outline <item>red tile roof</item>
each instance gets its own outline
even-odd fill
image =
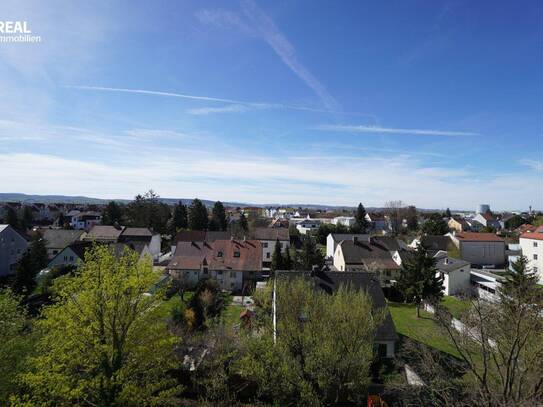
[[[463,241],[473,241],[494,242],[505,242],[502,238],[493,233],[486,233],[466,232],[458,233],[455,236],[458,240]]]
[[[520,237],[520,238],[536,240],[543,240],[543,232],[526,232],[528,233],[523,233]]]

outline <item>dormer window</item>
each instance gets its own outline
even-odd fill
[[[217,256],[218,257],[223,257],[223,252],[222,251],[218,251]]]
[[[240,256],[240,252],[239,251],[235,251],[234,253],[234,257],[237,258],[241,257]]]

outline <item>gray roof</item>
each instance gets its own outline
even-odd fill
[[[121,236],[126,237],[153,237],[153,233],[148,228],[127,227],[122,231]]]
[[[345,240],[351,240],[355,237],[360,240],[367,241],[369,241],[369,235],[367,234],[343,234],[331,233],[332,238],[335,242],[339,242]]]
[[[46,229],[38,229],[45,241],[46,248],[51,249],[62,249],[66,247],[79,240],[84,231],[80,230],[76,230],[54,229],[44,228]]]
[[[389,269],[399,269],[399,266],[394,261],[389,251],[386,247],[377,244],[361,242],[359,241],[355,242],[351,240],[345,240],[339,243],[346,265],[353,264],[363,264],[368,266],[374,264],[382,268]]]
[[[260,228],[255,228],[252,234],[252,237],[257,240],[276,240],[287,241],[290,239],[289,234],[289,230],[286,228],[280,228],[258,227]]]
[[[94,225],[84,238],[86,240],[98,240],[117,241],[124,229],[124,227],[109,226],[101,225]]]
[[[437,260],[436,266],[438,270],[444,273],[448,273],[455,270],[459,269],[463,267],[470,266],[470,262],[465,261],[460,259],[456,259],[448,257],[444,257]]]
[[[398,251],[402,249],[402,246],[400,242],[399,242],[397,238],[388,236],[375,236],[371,238],[372,241],[385,247],[390,251]]]
[[[420,240],[422,246],[432,255],[436,253],[441,250],[446,251],[455,247],[453,241],[450,236],[444,235],[424,235]]]
[[[386,302],[383,291],[379,283],[374,277],[374,273],[360,272],[344,272],[318,271],[314,272],[306,271],[276,271],[277,278],[303,278],[313,282],[316,287],[330,294],[336,291],[341,286],[349,285],[351,287],[366,292],[371,298],[373,307],[378,310],[386,307]],[[393,322],[389,312],[386,312],[385,320],[378,328],[376,332],[376,340],[381,341],[395,341],[399,339]]]

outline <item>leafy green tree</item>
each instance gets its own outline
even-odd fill
[[[449,219],[453,216],[452,215],[451,212],[449,208],[447,208],[445,212],[445,217]]]
[[[225,209],[221,201],[217,201],[214,205],[212,211],[212,221],[216,228],[221,231],[225,231],[228,225],[228,221]]]
[[[430,300],[435,301],[440,299],[443,294],[442,290],[443,279],[438,273],[436,266],[436,259],[428,255],[427,250],[420,244],[413,255],[404,264],[404,269],[400,275],[397,285],[398,290],[402,293],[406,301],[415,303],[417,319],[420,317],[420,306],[424,300]]]
[[[34,216],[31,206],[25,205],[23,211],[22,219],[21,220],[20,224],[22,229],[26,230],[31,228],[33,224]]]
[[[13,208],[8,206],[7,208],[6,215],[5,223],[16,229],[19,228],[19,222],[18,217],[16,212]]]
[[[8,289],[0,289],[0,405],[7,406],[9,396],[18,393],[21,389],[20,383],[18,375],[23,372],[25,359],[32,351],[33,341],[33,336],[27,326],[25,310],[19,306],[21,298],[15,295]]]
[[[277,240],[276,240],[273,253],[272,255],[271,264],[271,270],[273,271],[280,270],[284,269],[284,260],[281,248],[281,243]]]
[[[119,258],[106,246],[96,246],[87,252],[84,264],[74,277],[60,280],[56,289],[58,300],[43,310],[41,319],[36,322],[43,335],[37,345],[37,355],[29,360],[29,371],[21,377],[29,390],[26,396],[31,405],[49,405],[132,406],[164,403],[180,390],[169,374],[169,370],[176,367],[173,350],[178,340],[169,333],[164,322],[154,314],[153,309],[163,301],[158,295],[145,295],[157,278],[149,261],[139,261],[138,253],[128,250]]]
[[[227,303],[227,295],[223,293],[217,281],[213,279],[204,279],[199,281],[195,289],[195,291],[187,307],[194,312],[194,316],[193,329],[202,329],[208,327],[210,320],[219,316],[226,307]]]
[[[317,266],[320,270],[324,265],[324,256],[322,252],[318,249],[313,239],[309,236],[305,236],[302,241],[302,247],[301,251],[297,253],[296,258],[296,266],[301,270],[312,270],[313,266]]]
[[[283,260],[283,268],[286,270],[291,270],[293,267],[293,263],[289,248],[288,247],[285,251],[285,254]]]
[[[246,216],[245,217],[244,213],[240,213],[240,217],[239,222],[240,226],[243,231],[247,232],[249,227],[248,224]]]
[[[208,213],[207,209],[200,199],[195,198],[189,208],[188,215],[188,223],[189,229],[194,230],[206,230],[208,227]]]
[[[257,381],[261,397],[274,401],[278,405],[361,405],[366,402],[367,388],[370,382],[370,366],[374,360],[373,347],[375,331],[384,318],[382,312],[373,309],[370,300],[364,292],[343,286],[331,295],[315,289],[312,285],[302,279],[287,281],[277,279],[277,342],[273,344],[273,328],[270,318],[270,293],[264,293],[266,298],[255,298],[257,318],[261,321],[260,335],[247,338],[247,350],[239,365],[240,376]]]
[[[148,227],[162,234],[168,233],[168,223],[171,215],[169,206],[159,200],[159,196],[152,190],[150,190],[143,195],[137,195],[134,200],[127,205],[126,210],[126,216],[128,225],[135,227]]]
[[[39,233],[34,233],[28,248],[19,261],[16,267],[15,278],[13,282],[13,290],[18,294],[22,294],[29,295],[36,285],[35,279],[38,272],[44,268],[48,263],[48,258],[44,240]]]
[[[505,303],[512,299],[522,300],[526,302],[534,297],[534,294],[541,294],[538,285],[539,278],[536,272],[529,268],[529,261],[526,256],[520,256],[516,262],[512,264],[513,270],[508,272],[505,277],[505,281],[501,284],[500,293],[502,300]]]
[[[188,228],[188,211],[186,206],[180,200],[175,206],[173,212],[173,216],[171,222],[171,227],[170,234],[174,237],[178,230]]]
[[[367,213],[362,203],[359,203],[355,215],[355,222],[353,226],[352,227],[352,232],[355,233],[367,233],[370,227],[370,223],[369,222],[366,218]]]
[[[443,235],[449,233],[449,228],[447,223],[443,219],[441,215],[437,213],[433,213],[428,219],[421,227],[421,233],[428,235]]]
[[[122,223],[123,211],[121,205],[114,201],[110,201],[106,206],[104,210],[101,223],[104,225],[113,225]]]
[[[408,206],[406,209],[405,214],[407,225],[407,229],[410,231],[414,231],[418,230],[419,226],[417,210],[415,206]]]

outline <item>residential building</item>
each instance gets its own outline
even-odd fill
[[[361,272],[301,271],[277,271],[277,279],[289,279],[302,278],[308,281],[317,290],[322,290],[326,293],[330,294],[337,291],[342,286],[347,286],[366,293],[371,298],[373,309],[385,312],[385,317],[382,323],[377,329],[375,335],[375,351],[378,356],[384,358],[394,358],[396,345],[399,338],[396,331],[392,318],[386,307],[386,301],[380,283],[375,277],[373,273]]]
[[[161,252],[161,235],[157,233],[153,233],[149,228],[144,228],[126,227],[119,236],[118,241],[120,243],[130,243],[143,242],[148,246],[150,255],[152,256],[153,260],[157,260],[160,256]]]
[[[227,240],[231,239],[231,233],[227,231],[215,231],[197,230],[192,231],[182,231],[178,232],[172,244],[171,249],[172,255],[176,250],[177,243],[182,242],[213,242],[216,240]]]
[[[321,222],[314,219],[310,219],[309,217],[297,223],[296,224],[296,228],[299,232],[301,235],[305,235],[317,230],[320,226]]]
[[[369,234],[343,234],[331,233],[327,236],[326,253],[326,258],[333,258],[334,254],[339,243],[344,240],[350,240],[357,239],[365,242],[369,242]]]
[[[354,217],[350,216],[340,216],[332,218],[331,223],[334,225],[341,225],[347,227],[352,227],[355,223],[356,221]]]
[[[506,259],[505,255],[506,249],[505,240],[493,233],[484,233],[464,232],[462,233],[452,233],[448,234],[452,239],[453,242],[460,252],[460,258],[469,262],[473,265],[480,266],[491,266],[500,267],[506,264]]]
[[[540,283],[543,283],[543,232],[534,232],[530,233],[525,233],[520,236],[519,241],[522,251],[522,255],[526,257],[529,261],[529,265],[533,271],[538,273]]]
[[[454,230],[454,231],[459,233],[463,232],[468,231],[470,230],[470,226],[466,219],[463,218],[458,216],[454,216],[449,219],[448,224],[449,229]]]
[[[96,244],[103,245],[107,245],[114,253],[119,258],[125,251],[129,249],[134,251],[139,254],[140,261],[142,261],[148,257],[151,258],[151,253],[148,246],[145,242],[136,242],[122,243],[81,241],[77,241],[62,250],[48,263],[47,268],[49,269],[57,266],[73,266],[78,267],[83,264],[84,264],[86,252]]]
[[[479,213],[472,219],[475,221],[480,223],[485,227],[490,227],[496,230],[500,230],[501,229],[501,225],[499,221],[490,211],[483,213]]]
[[[26,239],[13,228],[9,225],[5,224],[0,224],[0,278],[14,273],[17,263],[27,249],[28,243]]]
[[[189,286],[195,286],[201,279],[212,278],[216,279],[222,289],[237,292],[247,292],[256,286],[256,282],[262,278],[262,246],[259,240],[230,240],[216,240],[212,242],[178,242],[175,252],[166,269],[172,276]]]
[[[90,241],[105,243],[114,243],[118,242],[120,236],[125,228],[124,226],[114,225],[116,226],[96,225],[91,228],[83,238],[83,240]]]
[[[57,255],[61,251],[68,246],[79,240],[86,235],[83,230],[71,230],[47,228],[40,228],[35,231],[41,234],[45,242],[45,245],[49,259],[51,259]]]
[[[469,294],[471,287],[471,276],[470,272],[471,268],[471,264],[464,260],[451,258],[446,255],[441,255],[436,258],[436,266],[438,273],[443,279],[443,293],[448,296],[464,294]]]
[[[267,268],[271,266],[271,262],[277,241],[281,245],[281,253],[285,253],[290,247],[290,239],[289,230],[284,228],[279,228],[259,227],[254,229],[251,238],[257,240],[261,243],[262,249],[262,255],[263,267]]]
[[[358,271],[373,272],[381,283],[382,286],[390,286],[398,279],[401,268],[393,259],[391,254],[387,247],[372,241],[368,242],[359,241],[356,237],[351,240],[344,240],[339,243],[334,254],[333,263],[334,268],[338,271]]]
[[[473,293],[480,298],[492,302],[499,301],[499,289],[504,280],[504,277],[486,270],[471,269],[470,274],[470,281],[473,289]]]
[[[78,212],[80,211],[72,211],[70,218],[70,225],[73,229],[80,230],[89,230],[101,222],[102,217],[100,213],[92,211]]]
[[[427,250],[429,255],[433,257],[440,251],[447,252],[457,249],[450,235],[424,235],[417,239],[414,239],[410,245],[411,248],[416,249],[420,244]]]

